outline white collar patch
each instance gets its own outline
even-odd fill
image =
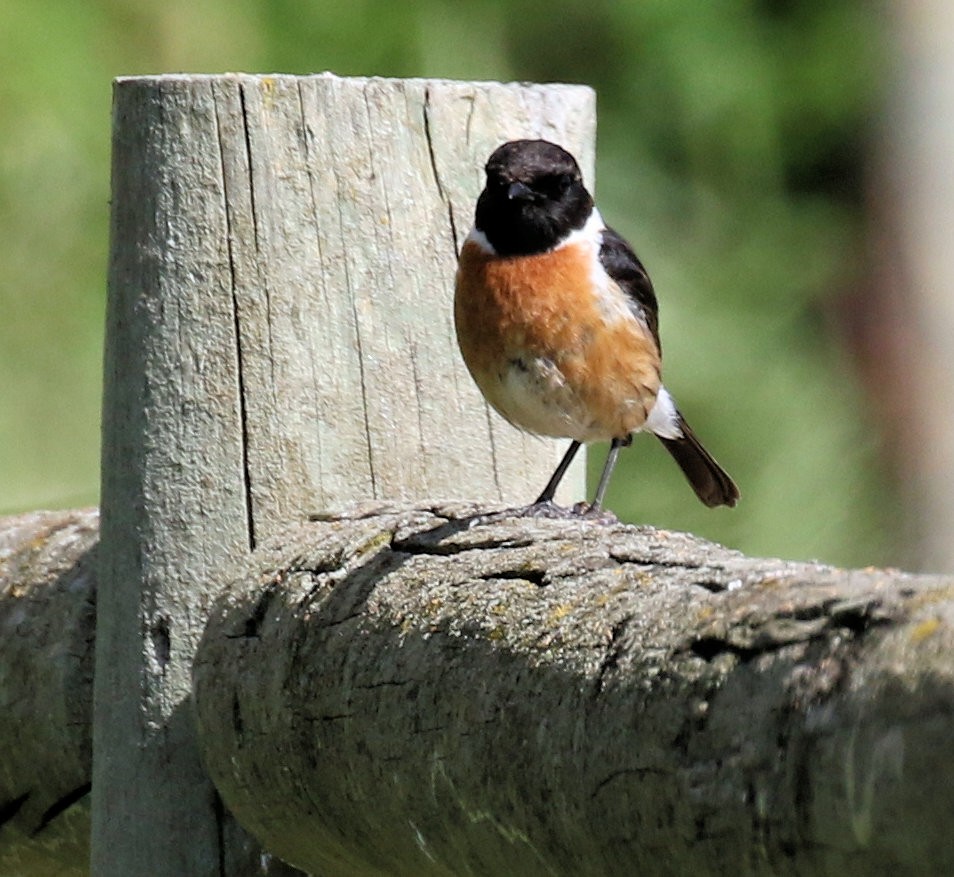
[[[581,228],[572,230],[549,251],[555,251],[567,246],[584,242],[593,244],[599,247],[601,235],[606,226],[598,209],[594,207],[585,223]],[[474,244],[484,253],[491,256],[497,255],[497,251],[490,242],[484,232],[474,226],[468,234],[465,243],[470,242]]]

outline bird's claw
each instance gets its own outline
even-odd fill
[[[528,505],[503,510],[474,518],[468,526],[473,527],[513,518],[539,518],[559,520],[584,519],[603,524],[612,524],[619,523],[617,516],[612,512],[585,502],[579,502],[569,507],[561,506],[550,500],[542,500]]]

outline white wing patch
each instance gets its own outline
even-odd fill
[[[664,386],[660,387],[655,403],[649,414],[641,431],[648,431],[662,438],[673,439],[683,438],[683,434],[679,426],[680,418],[673,399]]]

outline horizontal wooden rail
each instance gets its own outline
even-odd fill
[[[684,534],[588,522],[499,518],[472,526],[475,506],[366,506],[290,529],[238,564],[243,573],[215,585],[215,607],[196,656],[195,693],[202,757],[228,806],[267,849],[306,870],[329,874],[538,874],[723,873],[873,875],[954,873],[954,842],[946,824],[954,802],[954,579],[749,558]],[[91,724],[91,661],[97,518],[93,511],[28,515],[0,521],[0,793],[0,874],[86,874]]]
[[[954,843],[947,820],[954,807],[954,579],[749,558],[684,534],[582,521],[507,519],[470,526],[479,509],[461,505],[365,510],[302,527],[271,542],[220,599],[196,656],[195,699],[205,761],[227,804],[266,846],[304,870],[324,874],[507,875],[754,874],[877,874],[954,873]]]

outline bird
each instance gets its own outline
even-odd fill
[[[698,498],[708,507],[735,506],[740,495],[736,484],[695,436],[662,381],[657,299],[650,277],[628,241],[604,223],[572,154],[557,144],[539,138],[507,141],[494,150],[484,166],[486,183],[475,204],[474,223],[460,249],[455,281],[454,317],[457,340],[464,363],[487,402],[512,426],[535,435],[572,440],[567,451],[529,512],[547,514],[560,508],[553,501],[560,482],[582,444],[608,440],[610,446],[592,502],[576,504],[570,512],[599,515],[620,452],[639,431],[654,434],[678,464]]]

